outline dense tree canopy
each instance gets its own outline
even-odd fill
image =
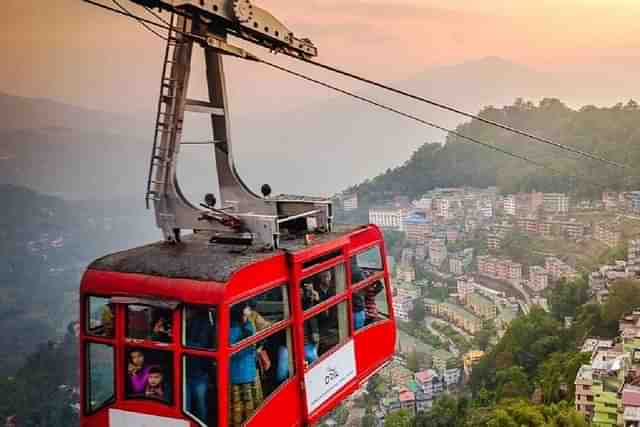
[[[350,189],[358,192],[361,203],[365,206],[384,200],[395,194],[404,194],[414,198],[436,187],[469,186],[483,187],[497,185],[504,192],[536,190],[546,192],[570,192],[582,197],[597,197],[603,189],[585,181],[566,177],[586,174],[589,178],[614,190],[632,189],[640,184],[624,176],[640,176],[638,171],[622,171],[594,161],[567,154],[547,145],[539,144],[474,120],[458,126],[457,131],[509,151],[543,162],[562,172],[566,176],[555,176],[546,170],[453,136],[447,137],[446,144],[428,143],[419,148],[406,163]],[[527,130],[561,143],[636,167],[640,164],[640,133],[636,130],[640,119],[640,109],[634,101],[609,107],[586,106],[575,111],[556,99],[544,99],[537,105],[521,100],[502,108],[486,107],[479,113],[482,117]]]

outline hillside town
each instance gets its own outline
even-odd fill
[[[505,333],[514,319],[529,312],[534,306],[549,311],[548,294],[558,284],[583,279],[588,280],[589,298],[600,303],[606,302],[610,287],[619,280],[637,278],[640,274],[640,201],[640,191],[625,193],[603,192],[601,200],[573,201],[567,194],[534,192],[501,195],[496,188],[449,188],[432,190],[415,201],[398,194],[384,204],[366,207],[370,222],[379,226],[387,236],[396,235],[398,244],[389,248],[388,261],[392,274],[394,313],[399,322],[398,340],[395,359],[379,376],[386,392],[373,411],[380,426],[388,414],[401,409],[417,414],[430,408],[440,395],[462,396],[468,393],[466,386],[475,365]],[[634,369],[635,353],[629,353],[636,339],[640,340],[640,313],[634,313],[621,321],[621,337],[617,340],[604,341],[588,337],[582,350],[592,352],[592,364],[583,366],[576,379],[576,408],[597,425],[640,425],[640,381],[624,381]],[[573,254],[562,250],[559,243],[582,245],[593,244],[614,257],[602,263],[580,263]],[[520,236],[550,247],[557,246],[559,251],[540,250],[536,253],[515,254],[509,246]],[[344,215],[363,209],[356,194],[343,194],[339,201]],[[563,320],[569,326],[573,320],[569,317]],[[612,424],[600,420],[616,418]]]

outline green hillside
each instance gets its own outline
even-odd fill
[[[513,104],[502,108],[486,107],[479,113],[481,117],[529,131],[557,142],[632,166],[625,170],[559,150],[474,120],[458,126],[457,132],[546,164],[569,176],[583,175],[591,182],[554,175],[549,171],[453,136],[448,137],[445,144],[427,143],[420,147],[405,164],[347,190],[357,191],[362,205],[366,206],[383,200],[392,194],[405,194],[414,198],[436,187],[468,186],[483,187],[496,185],[504,192],[536,190],[546,192],[568,192],[580,197],[599,197],[603,185],[613,190],[636,189],[640,187],[640,131],[637,126],[640,121],[640,109],[635,101],[604,108],[586,106],[574,111],[557,99],[544,99],[538,105],[518,99]]]

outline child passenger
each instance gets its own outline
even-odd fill
[[[157,399],[162,400],[168,400],[165,390],[164,375],[162,369],[158,366],[152,366],[149,370],[147,381],[144,392],[145,397]]]

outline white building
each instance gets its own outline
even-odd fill
[[[508,215],[516,216],[516,199],[514,195],[509,195],[504,198],[504,212]]]
[[[529,269],[529,287],[536,292],[540,292],[546,289],[548,285],[548,276],[547,272],[543,267],[539,266],[530,266]]]
[[[459,368],[453,368],[449,369],[445,369],[443,372],[443,376],[444,382],[447,387],[452,387],[458,384],[460,380],[461,376],[461,369]]]
[[[402,231],[403,229],[403,212],[401,209],[389,208],[373,208],[369,210],[369,222],[382,228],[391,229]]]
[[[566,194],[562,193],[544,193],[543,198],[543,207],[545,211],[551,213],[564,214],[568,213],[569,209],[569,198]]]
[[[402,321],[407,322],[409,321],[409,313],[413,308],[413,300],[409,297],[403,296],[398,296],[393,299],[393,305],[394,311],[396,318]]]
[[[357,193],[352,193],[354,194],[350,194],[344,195],[343,200],[343,210],[346,211],[352,211],[358,209],[358,197]]]

